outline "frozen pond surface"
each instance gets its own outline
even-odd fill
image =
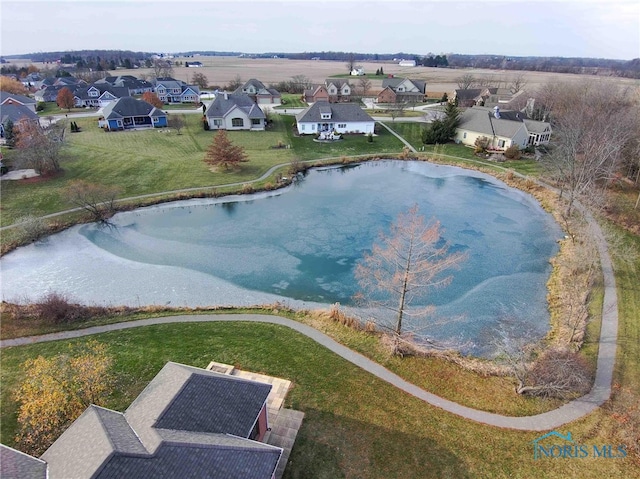
[[[557,241],[563,233],[554,221],[529,195],[508,187],[488,175],[456,168],[419,162],[385,161],[313,170],[297,185],[275,193],[170,203],[115,215],[112,228],[83,224],[11,253],[1,259],[3,300],[16,301],[38,298],[50,290],[66,294],[75,300],[90,304],[139,306],[152,304],[180,306],[240,305],[265,304],[278,300],[295,307],[314,307],[338,302],[348,306],[357,288],[352,274],[356,262],[397,215],[418,202],[421,214],[441,220],[445,238],[455,250],[467,250],[469,258],[455,274],[450,287],[430,293],[427,303],[437,305],[437,317],[456,317],[460,320],[428,329],[428,335],[470,343],[463,350],[477,354],[486,353],[498,327],[506,321],[529,336],[543,336],[548,328],[546,285],[550,271],[549,259],[557,252]]]

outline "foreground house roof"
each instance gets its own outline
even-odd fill
[[[251,119],[265,119],[266,117],[264,113],[251,97],[245,94],[231,94],[224,92],[216,95],[215,99],[211,106],[206,111],[206,116],[209,118],[223,118],[236,108],[241,110]]]
[[[110,103],[102,109],[102,115],[107,119],[116,119],[128,117],[144,116],[161,117],[167,117],[165,112],[142,100],[138,100],[132,97],[124,97],[118,99],[118,100]]]
[[[15,124],[22,120],[38,120],[38,115],[29,108],[22,104],[5,102],[0,108],[0,124],[5,124],[9,119]]]
[[[4,445],[0,443],[0,477],[10,479],[47,479],[47,467],[46,462]]]
[[[49,479],[64,478],[177,478],[206,477],[230,479],[271,479],[280,460],[283,449],[248,439],[260,414],[264,410],[271,385],[170,362],[169,361],[130,406],[124,414],[97,406],[90,406],[58,439],[43,455],[42,459],[48,464]]]

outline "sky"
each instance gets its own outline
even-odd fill
[[[0,54],[11,55],[38,52],[107,49],[168,53],[191,51],[235,51],[247,53],[321,51],[343,51],[363,53],[468,54],[491,54],[511,56],[547,56],[604,58],[628,60],[640,57],[640,0],[487,0],[467,1],[449,0],[385,0],[381,1],[321,0],[274,1],[214,0],[182,1],[160,0],[88,0],[66,1],[0,0]]]

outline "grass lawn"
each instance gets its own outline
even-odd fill
[[[281,110],[289,108],[306,108],[309,106],[301,100],[301,94],[282,93],[281,95],[282,105],[274,107],[278,110]]]
[[[640,471],[640,466],[631,459],[533,460],[531,442],[541,434],[534,432],[518,432],[493,428],[462,419],[419,401],[366,373],[306,338],[286,328],[267,324],[231,323],[194,323],[177,325],[162,325],[102,334],[92,337],[107,344],[115,360],[114,369],[119,382],[105,406],[123,411],[168,360],[203,367],[211,360],[233,364],[241,368],[286,378],[293,381],[294,387],[288,396],[286,406],[306,412],[285,476],[289,478],[429,478],[502,477],[519,478],[542,477],[635,477]],[[49,356],[64,351],[69,343],[81,343],[86,338],[10,348],[2,350],[2,411],[1,442],[11,445],[15,429],[16,406],[11,399],[11,392],[21,378],[20,365],[25,359],[41,355]],[[610,411],[602,409],[586,418],[561,428],[561,432],[571,431],[576,441],[582,444],[617,444],[619,427]],[[624,369],[638,366],[638,347],[632,354],[623,356]],[[633,331],[637,341],[638,325],[636,319]],[[624,377],[619,368],[617,377]]]
[[[244,163],[238,171],[211,171],[203,161],[204,153],[213,140],[215,132],[203,130],[200,121],[200,115],[184,115],[186,125],[179,136],[174,130],[164,129],[114,132],[106,133],[99,129],[95,118],[80,118],[75,120],[82,132],[69,135],[69,140],[63,151],[62,172],[57,178],[25,182],[7,181],[2,183],[2,226],[12,224],[18,218],[27,214],[40,216],[67,209],[71,206],[64,199],[62,190],[72,180],[79,179],[120,188],[120,197],[125,197],[187,188],[212,186],[237,182],[243,182],[260,177],[273,165],[289,162],[293,157],[293,151],[270,148],[281,142],[286,143],[287,139],[281,119],[275,114],[273,130],[263,132],[228,132],[231,141],[244,147],[250,159],[250,163]]]
[[[37,112],[38,116],[42,117],[46,117],[52,115],[56,115],[74,113],[85,113],[88,111],[92,111],[85,108],[72,108],[70,111],[66,109],[61,108],[54,102],[41,102],[44,106],[43,110]]]
[[[314,141],[315,135],[294,136],[292,126],[295,121],[293,116],[283,115],[284,121],[290,127],[287,129],[288,143],[292,145],[292,149],[296,157],[302,160],[311,160],[324,158],[359,155],[379,155],[383,158],[385,153],[396,154],[401,153],[403,144],[394,136],[383,128],[376,126],[376,135],[370,144],[365,135],[343,135],[342,140],[331,143],[319,143]]]

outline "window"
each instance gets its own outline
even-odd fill
[[[220,119],[214,119],[215,120],[213,122],[214,126],[218,127],[222,126],[222,120]]]
[[[467,137],[467,132],[464,132],[463,135],[463,139],[466,139]]]
[[[303,123],[301,126],[301,130],[304,131],[305,130],[305,126]]]
[[[505,140],[499,140],[498,145],[501,148],[505,146]]]
[[[242,118],[233,118],[232,121],[232,127],[242,127],[244,126],[244,122]]]
[[[346,128],[347,125],[343,123],[342,124],[338,124],[337,127],[340,128]]]
[[[261,124],[261,120],[259,119],[252,119],[251,122],[252,125],[259,125]]]

